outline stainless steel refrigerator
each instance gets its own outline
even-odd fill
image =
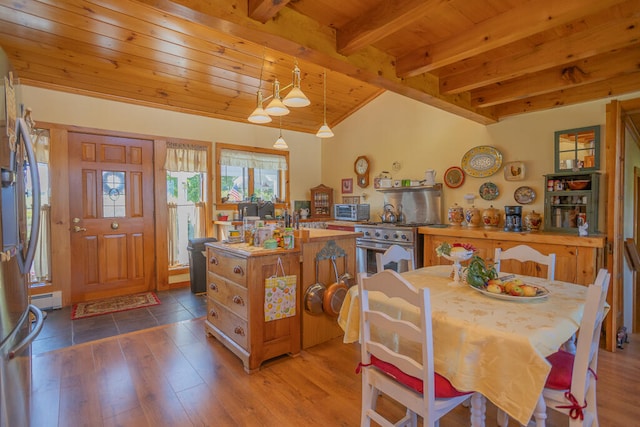
[[[0,427],[29,426],[31,375],[31,355],[30,344],[41,330],[44,318],[42,312],[28,302],[28,275],[35,252],[40,216],[40,195],[37,165],[27,123],[20,116],[20,104],[15,94],[16,90],[9,73],[10,67],[5,54],[0,47],[0,193],[0,246],[0,333]],[[29,213],[30,221],[26,220]],[[26,185],[30,180],[31,186]],[[29,194],[25,193],[30,188]]]

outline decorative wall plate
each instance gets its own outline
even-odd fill
[[[452,166],[445,171],[444,177],[444,181],[446,185],[450,188],[458,188],[463,184],[465,177],[464,171],[460,167]]]
[[[496,184],[491,182],[487,182],[482,184],[479,189],[479,193],[482,199],[487,200],[495,200],[499,195],[499,190]]]
[[[463,170],[469,175],[473,177],[487,177],[496,173],[502,165],[502,155],[498,150],[491,146],[480,146],[470,149],[463,157],[461,163]]]
[[[535,200],[536,196],[535,191],[531,187],[523,186],[516,189],[514,193],[514,197],[515,201],[521,204],[530,204]]]
[[[505,164],[504,169],[504,176],[505,180],[510,181],[523,180],[525,177],[525,167],[524,163],[520,161],[510,162]]]

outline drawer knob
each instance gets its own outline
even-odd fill
[[[239,275],[244,276],[244,271],[241,266],[237,265],[236,265],[233,270],[234,273]]]
[[[219,290],[217,284],[213,283],[210,283],[209,288],[213,291],[218,292]]]
[[[216,265],[220,264],[219,263],[218,259],[214,256],[211,256],[210,259],[210,264]]]
[[[217,319],[218,317],[218,313],[213,309],[212,308],[209,312],[210,317],[215,318]]]
[[[234,295],[232,300],[233,302],[234,303],[238,305],[243,306],[245,305],[244,301],[242,297],[238,295]]]
[[[241,336],[245,336],[245,332],[243,328],[241,327],[237,327],[234,329],[234,333]]]

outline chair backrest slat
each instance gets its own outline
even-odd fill
[[[515,260],[522,263],[533,262],[547,267],[547,274],[546,278],[549,280],[555,280],[555,269],[556,257],[555,253],[545,255],[530,246],[524,245],[520,245],[504,250],[501,248],[496,248],[494,254],[494,261],[496,269],[499,273],[501,270],[501,260]]]
[[[377,272],[381,272],[388,266],[394,264],[396,265],[396,271],[400,273],[406,271],[415,270],[415,261],[413,257],[413,252],[398,245],[392,245],[383,253],[376,253],[376,258]]]

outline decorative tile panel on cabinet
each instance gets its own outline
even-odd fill
[[[292,250],[269,250],[243,244],[225,244],[220,242],[206,243],[207,251],[207,319],[205,323],[206,332],[215,337],[242,360],[246,373],[251,373],[259,369],[262,362],[284,354],[297,355],[301,350],[300,317],[300,251],[296,249]],[[278,264],[280,260],[285,274],[296,276],[295,284],[287,288],[287,292],[295,292],[294,303],[296,311],[287,313],[288,317],[281,317],[268,321],[265,316],[266,280],[276,275],[283,276]]]

